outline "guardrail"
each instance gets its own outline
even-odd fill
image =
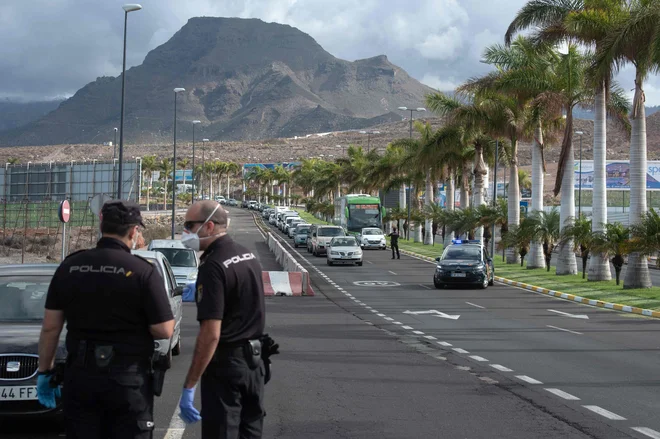
[[[284,271],[292,273],[301,273],[302,277],[302,295],[314,295],[311,286],[309,273],[284,247],[270,232],[267,232],[266,237],[266,241],[270,249],[275,256],[278,263],[282,266]]]

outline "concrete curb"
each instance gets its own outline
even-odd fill
[[[501,277],[495,275],[494,280],[505,284],[525,289],[534,292],[540,293],[559,298],[596,307],[641,315],[649,317],[660,318],[660,311],[655,311],[647,309],[597,300],[585,298],[578,296],[544,288],[520,282],[515,281]],[[401,250],[400,252],[407,255],[414,256],[417,258],[431,262],[435,262],[434,258],[429,257],[405,250]]]

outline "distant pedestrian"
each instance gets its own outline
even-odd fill
[[[399,234],[396,227],[393,227],[393,231],[388,235],[390,237],[391,241],[392,255],[392,259],[395,259],[395,250],[397,259],[400,259],[400,256],[398,244]]]

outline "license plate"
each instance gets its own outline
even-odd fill
[[[458,273],[454,272],[456,273],[452,273],[452,277],[466,277],[466,273]]]
[[[352,257],[348,256],[343,256],[340,258],[345,259],[352,259]]]
[[[33,400],[37,400],[37,390],[36,386],[16,386],[12,387],[0,387],[0,401],[16,401]]]

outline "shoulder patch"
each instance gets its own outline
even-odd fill
[[[153,266],[151,261],[141,256],[132,254],[134,255],[131,255],[141,260],[146,263],[151,267]]]

